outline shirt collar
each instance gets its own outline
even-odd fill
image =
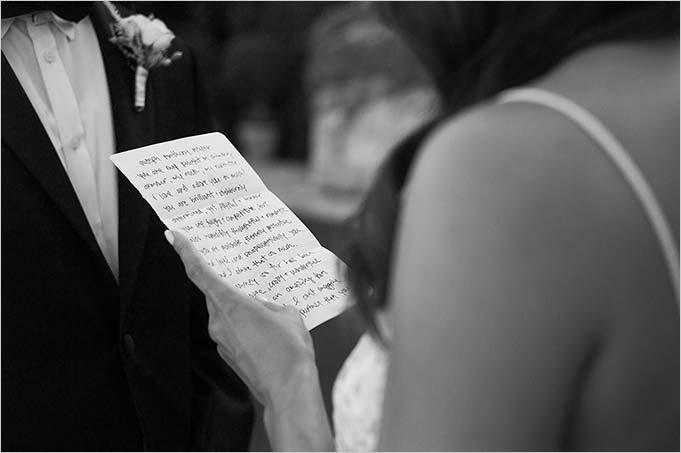
[[[9,30],[13,23],[15,19],[16,18],[12,17],[10,18],[3,18],[1,21],[1,38],[5,39],[4,38],[6,34]]]
[[[41,11],[16,17],[4,18],[2,19],[1,30],[1,36],[3,39],[17,18],[26,21],[33,21],[34,24],[39,25],[50,22],[71,41],[75,38],[75,33],[76,23],[71,21],[66,20],[51,11]]]

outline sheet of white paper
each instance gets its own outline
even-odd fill
[[[295,306],[302,315],[307,328],[311,329],[341,313],[348,304],[348,287],[344,279],[343,263],[332,253],[321,246],[313,235],[286,205],[267,189],[256,173],[228,140],[221,133],[210,133],[157,144],[113,155],[111,160],[141,194],[169,229],[182,231],[200,252],[208,264],[223,278],[252,297],[261,297],[278,304]]]

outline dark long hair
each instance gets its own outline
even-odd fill
[[[679,4],[675,2],[377,2],[378,12],[387,24],[398,32],[423,63],[440,95],[444,110],[443,114],[426,124],[396,147],[379,170],[358,213],[351,223],[352,239],[348,253],[348,276],[359,307],[373,333],[379,333],[376,324],[375,311],[386,306],[396,222],[399,215],[401,190],[415,153],[426,136],[444,119],[467,107],[490,98],[505,89],[527,83],[545,74],[570,55],[589,46],[609,41],[637,41],[679,35]]]

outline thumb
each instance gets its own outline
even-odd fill
[[[186,274],[195,285],[205,294],[215,294],[220,291],[223,287],[227,286],[206,262],[202,255],[198,252],[194,246],[184,235],[177,231],[166,230],[164,234],[169,243],[171,244],[180,257],[184,265]]]

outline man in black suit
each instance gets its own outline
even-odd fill
[[[91,195],[77,179],[82,176],[64,158],[65,153],[95,142],[86,124],[83,137],[63,137],[70,124],[80,127],[80,119],[58,117],[64,109],[46,102],[52,120],[44,120],[46,112],[40,110],[25,73],[15,71],[20,45],[15,46],[9,59],[11,25],[17,27],[19,44],[43,45],[40,19],[27,4],[3,2],[2,113],[2,450],[247,450],[253,412],[246,387],[219,358],[207,332],[207,316],[204,298],[188,280],[178,258],[163,236],[164,226],[122,175],[114,176],[118,200],[117,253],[113,255],[102,238],[102,221],[93,223],[92,208],[81,201]],[[133,107],[134,66],[109,39],[113,15],[103,4],[86,5],[79,4],[70,12],[63,4],[57,5],[51,31],[64,30],[63,43],[73,44],[72,24],[87,24],[96,34],[108,88],[87,96],[109,96],[115,152],[208,131],[209,122],[193,54],[177,39],[173,45],[184,55],[168,67],[151,69],[146,88],[146,107],[140,112]],[[39,64],[48,92],[53,80],[45,80],[61,60],[79,56],[55,54],[51,48],[24,61]],[[77,97],[83,124],[88,123],[87,101]],[[97,69],[95,57],[91,67],[93,77]],[[100,182],[96,172],[93,187]]]

